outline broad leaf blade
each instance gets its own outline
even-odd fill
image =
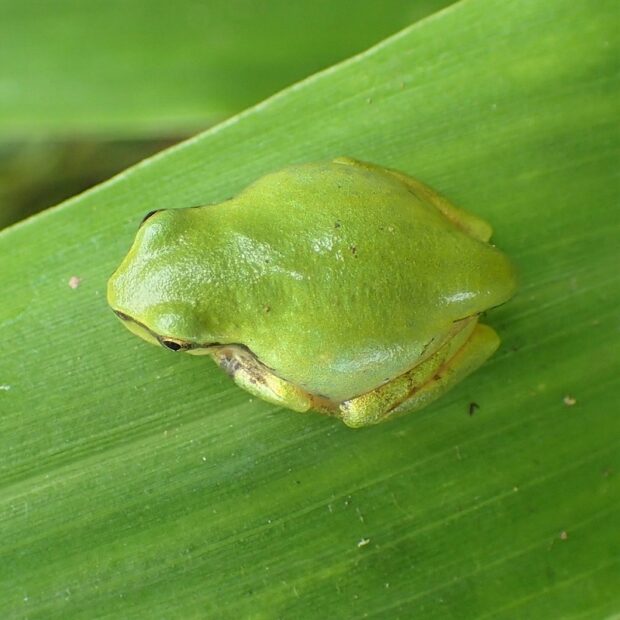
[[[0,235],[4,280],[0,327],[7,350],[0,363],[2,543],[0,610],[12,617],[252,617],[600,618],[618,613],[620,469],[618,225],[614,214],[618,191],[617,58],[613,3],[468,0],[418,24],[360,56],[288,90],[252,110],[123,174],[101,187]],[[518,263],[522,280],[519,296],[484,319],[502,335],[502,348],[482,369],[428,409],[374,429],[352,431],[333,420],[276,409],[241,392],[208,361],[173,355],[139,342],[118,325],[104,303],[105,282],[130,243],[141,214],[152,209],[222,201],[265,172],[292,162],[332,157],[343,153],[411,172],[494,224],[494,241]],[[66,284],[74,274],[82,279],[75,291]],[[468,416],[471,401],[481,408]]]

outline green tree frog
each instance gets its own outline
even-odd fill
[[[479,314],[510,299],[516,288],[515,269],[507,257],[488,242],[492,232],[487,222],[458,208],[424,184],[400,172],[344,157],[332,160],[291,166],[260,178],[235,197],[215,205],[153,211],[144,218],[131,249],[108,282],[108,302],[127,328],[147,341],[173,351],[210,356],[243,388],[266,401],[301,412],[313,410],[337,416],[352,428],[371,425],[425,406],[482,364],[498,348],[499,338],[490,327],[478,323]]]

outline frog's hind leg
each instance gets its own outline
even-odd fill
[[[276,375],[273,371],[259,361],[251,351],[242,345],[225,345],[209,351],[214,360],[231,376],[237,385],[254,395],[271,403],[289,408],[299,412],[307,411],[315,406],[313,397],[308,393]]]
[[[474,320],[430,357],[409,371],[373,391],[344,402],[340,405],[341,418],[348,426],[359,427],[378,423],[389,417],[422,408],[440,396],[481,365],[499,346],[499,338],[493,329]]]

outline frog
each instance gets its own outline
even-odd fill
[[[144,217],[128,253],[108,281],[107,297],[111,309],[129,330],[146,341],[174,352],[209,356],[245,391],[276,406],[299,412],[315,411],[338,418],[351,428],[368,427],[429,405],[484,363],[501,344],[496,331],[479,321],[483,313],[510,300],[517,288],[516,268],[509,257],[490,243],[492,228],[485,220],[457,206],[429,186],[404,172],[348,157],[294,164],[263,175],[231,198],[215,204],[152,210]]]

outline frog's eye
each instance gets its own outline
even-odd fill
[[[143,224],[150,218],[157,213],[163,210],[164,209],[159,209],[157,210],[153,210],[147,213],[143,218],[140,224],[140,226]]]
[[[177,351],[181,349],[186,348],[184,344],[177,341],[172,340],[168,339],[161,339],[160,341],[163,346],[173,351]]]

